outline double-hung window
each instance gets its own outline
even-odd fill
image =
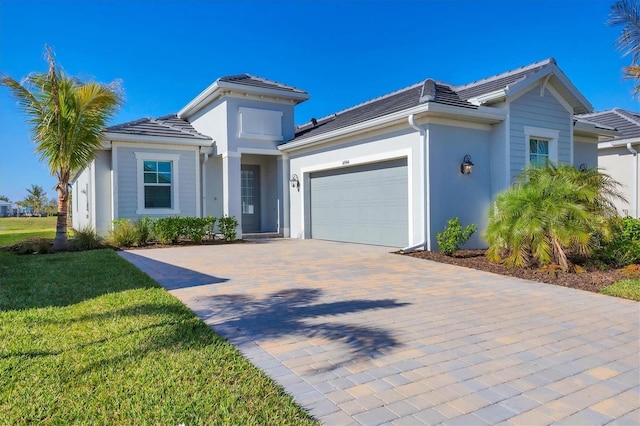
[[[143,161],[144,181],[144,205],[145,209],[152,208],[172,208],[172,193],[171,189],[172,185],[172,161]]]
[[[178,169],[180,154],[172,154],[145,152],[135,152],[135,157],[137,161],[137,185],[138,207],[136,213],[140,215],[149,214],[179,214],[178,198],[177,193],[179,172]]]

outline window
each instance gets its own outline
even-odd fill
[[[525,158],[526,166],[543,167],[550,163],[557,163],[558,159],[558,142],[560,131],[551,129],[524,126],[525,140],[525,150],[526,148]]]
[[[549,142],[550,141],[531,137],[529,140],[529,163],[534,167],[545,167],[549,162]]]
[[[144,179],[144,204],[145,208],[171,208],[171,194],[172,172],[172,162],[166,161],[143,161]]]
[[[178,167],[180,155],[145,152],[136,152],[138,186],[137,184],[138,208],[135,214],[179,214],[177,193],[178,181]]]

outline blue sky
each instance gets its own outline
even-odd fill
[[[638,111],[638,101],[631,97],[632,82],[622,79],[621,68],[631,62],[615,49],[614,42],[621,29],[605,26],[611,1],[588,0],[404,1],[193,1],[106,1],[0,0],[0,73],[19,79],[34,71],[46,71],[44,44],[54,47],[57,60],[68,74],[107,83],[121,78],[127,101],[111,124],[174,113],[220,76],[246,72],[305,89],[312,98],[296,107],[296,123],[302,123],[313,117],[319,117],[401,88],[429,77],[454,84],[463,84],[553,56],[561,68],[598,111],[618,107]],[[0,88],[0,193],[15,201],[22,200],[31,184],[41,185],[51,198],[55,198],[54,179],[34,153],[28,128],[7,88]]]

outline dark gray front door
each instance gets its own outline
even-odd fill
[[[400,247],[406,246],[408,242],[408,175],[407,158],[403,159],[312,173],[310,177],[310,204],[311,238]]]
[[[261,232],[260,215],[260,166],[254,165],[241,165],[241,198],[242,220],[242,233]]]

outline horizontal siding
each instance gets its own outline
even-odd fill
[[[137,161],[135,157],[135,152],[143,152],[165,154],[180,155],[179,166],[179,176],[177,192],[179,199],[180,216],[196,216],[197,179],[196,168],[196,158],[197,152],[193,150],[158,149],[137,147],[117,147],[117,160],[118,204],[118,217],[134,219],[139,218],[136,213],[138,205],[137,180]],[[167,215],[157,215],[153,217],[161,217]]]
[[[514,101],[510,105],[510,169],[512,181],[526,165],[526,149],[524,131],[524,126],[537,127],[559,131],[558,150],[558,160],[563,163],[571,163],[571,142],[570,131],[571,115],[549,91],[545,89],[544,96],[540,96],[540,90],[539,85]]]

